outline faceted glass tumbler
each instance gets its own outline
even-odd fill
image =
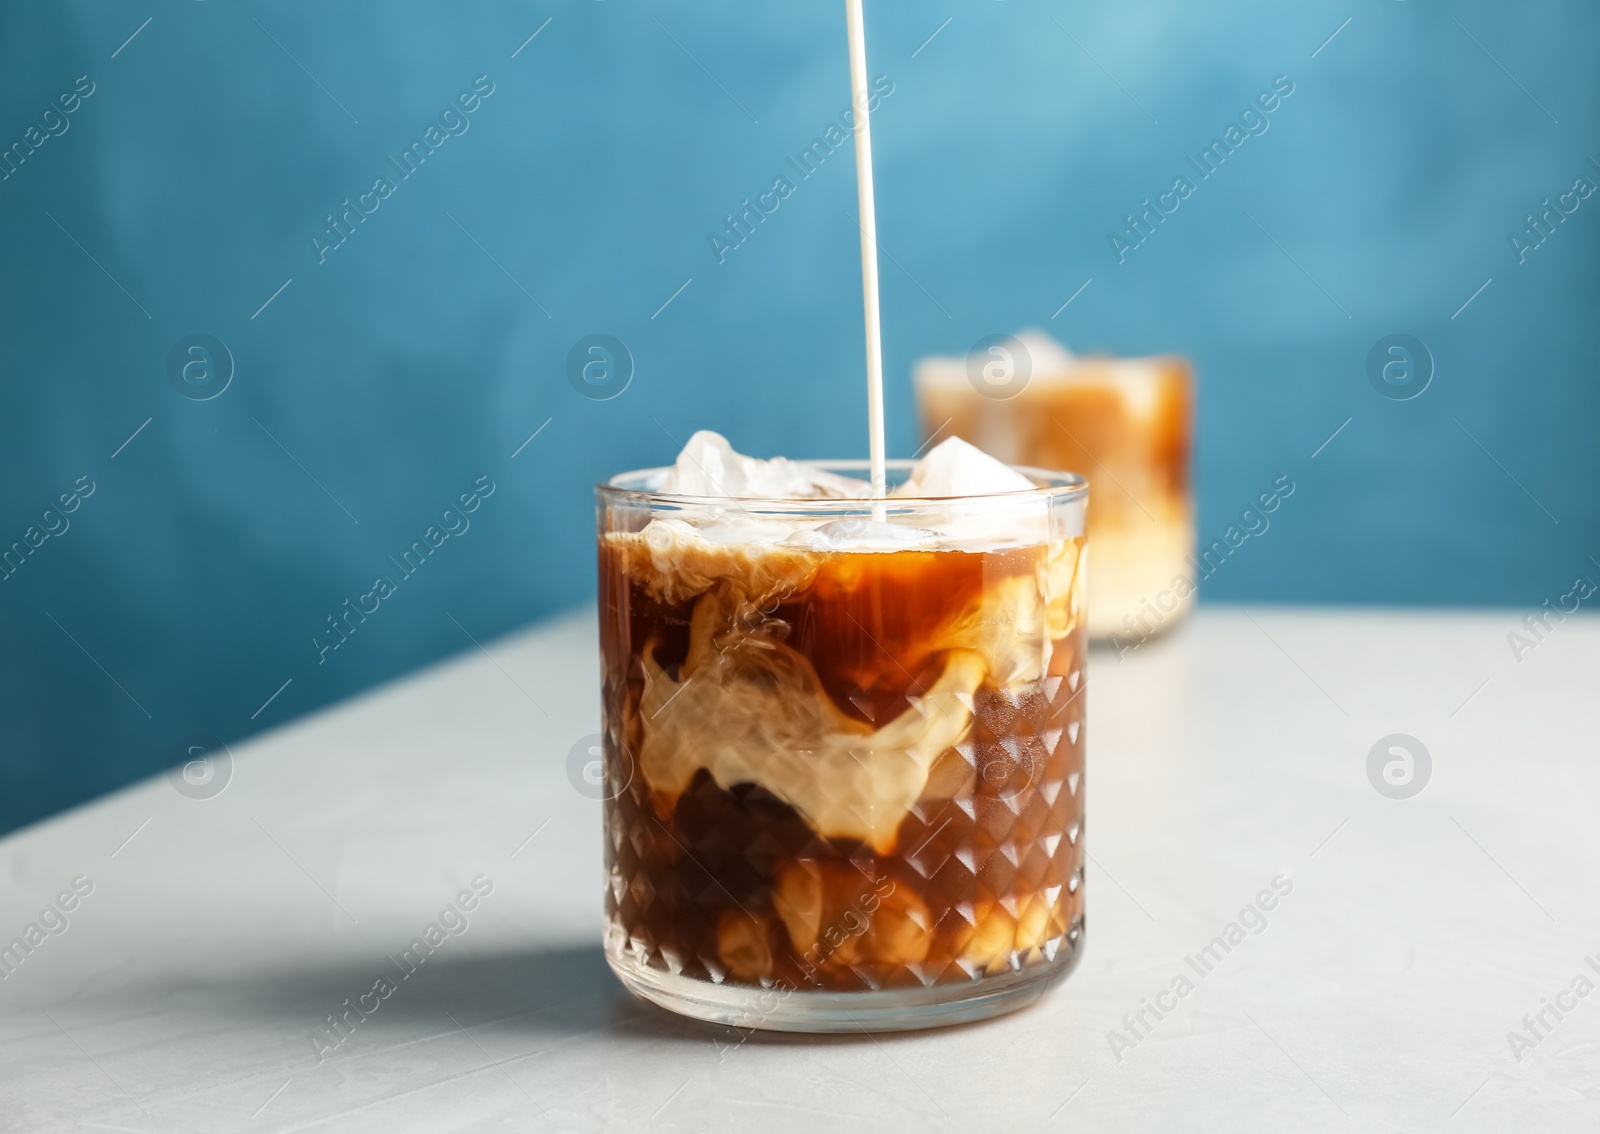
[[[597,489],[604,735],[606,958],[631,992],[684,1015],[743,1027],[822,1032],[926,1027],[980,1018],[1028,1004],[1075,965],[1084,935],[1085,483],[1079,477],[1019,468],[1035,488],[973,497],[779,500],[690,498],[657,493],[665,469],[624,474]],[[829,463],[830,472],[865,476],[862,463]],[[892,463],[891,484],[905,480],[909,462]]]

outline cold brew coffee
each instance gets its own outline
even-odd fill
[[[682,1012],[745,1026],[808,1030],[919,1026],[984,1016],[1029,1001],[1074,962],[1083,934],[1084,487],[1080,478],[1010,470],[959,441],[942,444],[919,466],[898,462],[895,493],[872,501],[865,481],[803,464],[743,459],[713,434],[698,434],[674,468],[626,475],[597,490],[605,742],[608,959],[631,990]]]

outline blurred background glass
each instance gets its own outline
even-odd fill
[[[983,338],[967,356],[919,360],[914,372],[915,391],[927,445],[947,434],[962,437],[1003,461],[1037,468],[1081,470],[1091,489],[1087,522],[1090,592],[1087,627],[1091,640],[1113,643],[1121,652],[1177,625],[1190,608],[1208,563],[1219,568],[1247,538],[1242,532],[1195,555],[1192,490],[1193,377],[1187,361],[1176,357],[1129,359],[1072,357],[1046,335],[1030,330],[1018,336],[998,335]],[[1265,494],[1246,514],[1255,534],[1265,533],[1277,500],[1264,512]]]
[[[843,16],[834,5],[196,3],[161,0],[141,7],[91,2],[0,7],[0,221],[4,386],[0,393],[4,742],[0,747],[0,829],[10,829],[178,762],[195,734],[233,741],[594,597],[590,486],[614,471],[668,462],[695,428],[718,429],[746,453],[852,457],[866,452],[859,266]],[[1199,544],[1220,539],[1282,477],[1296,489],[1201,585],[1201,601],[1537,605],[1600,569],[1600,390],[1591,376],[1597,351],[1597,10],[1573,4],[1189,5],[1150,2],[1092,6],[1014,1],[868,6],[891,456],[921,443],[910,383],[916,358],[967,353],[982,337],[1039,325],[1078,354],[1187,356],[1200,377],[1194,466]]]

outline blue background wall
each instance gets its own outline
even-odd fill
[[[82,74],[95,91],[0,189],[0,543],[16,541],[82,475],[95,490],[1,587],[0,829],[13,827],[171,764],[187,733],[234,740],[591,597],[591,482],[619,469],[666,461],[695,427],[715,427],[755,454],[865,455],[853,159],[836,155],[720,265],[706,237],[849,104],[839,3],[230,4],[156,1],[0,7],[0,140],[11,145]],[[1595,6],[1576,3],[1075,3],[869,3],[871,70],[895,83],[875,118],[892,450],[916,448],[909,368],[923,352],[961,353],[983,334],[1045,325],[1078,351],[1187,352],[1202,378],[1197,465],[1202,534],[1211,538],[1280,473],[1301,486],[1292,501],[1206,585],[1206,600],[1535,605],[1600,567],[1600,397],[1594,379],[1600,196],[1586,202],[1520,265],[1507,234],[1581,174],[1600,179]],[[1280,74],[1296,89],[1249,142],[1121,265],[1107,236]],[[447,143],[320,264],[310,237],[480,74],[495,88]],[[483,475],[498,487],[417,575],[322,663],[311,637]],[[625,341],[638,371],[621,397],[589,401],[566,381],[568,349],[595,330]],[[1425,341],[1438,371],[1422,397],[1392,402],[1367,382],[1368,349],[1397,330]],[[168,382],[168,351],[197,331],[227,344],[237,372],[220,397],[192,401]]]

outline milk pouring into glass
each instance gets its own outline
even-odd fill
[[[1084,483],[1080,477],[1007,466],[953,437],[916,462],[885,459],[875,220],[861,0],[846,0],[861,223],[870,460],[810,462],[744,457],[713,432],[695,433],[672,466],[619,474],[596,490],[604,725],[606,958],[633,993],[685,1015],[741,1026],[808,1032],[916,1028],[979,1018],[1028,1004],[1074,966],[1083,943]]]

